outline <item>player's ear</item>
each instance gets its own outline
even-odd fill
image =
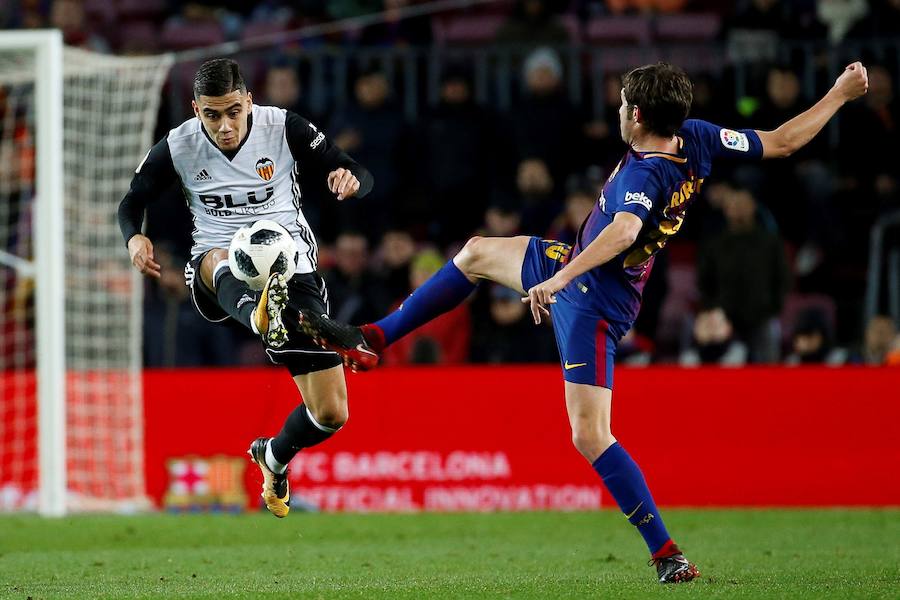
[[[191,102],[192,108],[196,117],[200,118],[200,112],[199,107],[196,101],[192,100]]]
[[[252,93],[249,91],[247,91],[247,107],[248,111],[252,108],[253,102]]]
[[[642,118],[641,112],[639,106],[635,105],[632,105],[632,120],[636,123],[641,122]]]

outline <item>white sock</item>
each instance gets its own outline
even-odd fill
[[[213,273],[213,280],[214,286],[218,279],[219,273],[224,269],[230,269],[229,262],[227,259],[219,262],[215,267]]]
[[[266,445],[265,460],[266,464],[270,470],[277,474],[282,474],[287,470],[287,465],[284,465],[278,462],[275,458],[271,448],[271,440],[270,438]]]

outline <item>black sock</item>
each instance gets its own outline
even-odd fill
[[[243,325],[251,329],[250,323],[251,315],[256,305],[256,299],[254,294],[246,284],[234,277],[228,268],[222,268],[215,275],[215,282],[216,296],[220,305],[230,316]]]
[[[309,412],[304,404],[301,404],[292,411],[278,435],[271,440],[271,448],[274,458],[283,465],[287,465],[300,450],[320,443],[332,436],[339,428],[326,427],[317,423]]]

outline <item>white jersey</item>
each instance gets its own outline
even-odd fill
[[[179,178],[194,221],[192,256],[198,255],[213,248],[227,248],[235,232],[241,227],[262,219],[273,220],[284,226],[296,241],[300,256],[296,273],[314,272],[317,264],[317,246],[315,238],[301,208],[301,190],[298,182],[299,168],[289,147],[285,131],[286,111],[280,108],[254,105],[252,109],[252,123],[249,133],[233,158],[229,159],[205,133],[198,118],[191,119],[169,132],[167,139],[173,166]]]

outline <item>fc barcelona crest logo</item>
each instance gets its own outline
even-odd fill
[[[256,171],[263,180],[268,181],[273,177],[275,170],[275,164],[270,158],[260,158],[256,164]]]

